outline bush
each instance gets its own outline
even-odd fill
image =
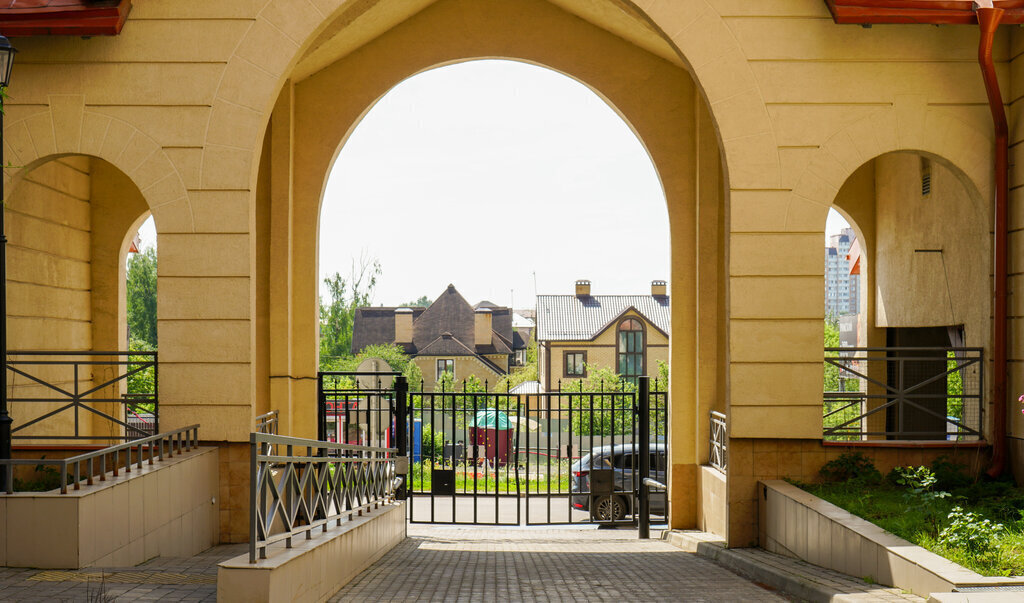
[[[422,451],[421,449],[422,458],[431,460],[440,464],[443,459],[443,449],[445,442],[445,436],[443,431],[435,431],[432,429],[424,427],[422,435]]]
[[[950,549],[960,549],[975,555],[988,554],[994,547],[994,541],[1004,529],[1003,524],[993,523],[988,519],[983,519],[976,513],[964,511],[962,507],[957,506],[949,513],[948,518],[952,522],[939,534],[939,540],[942,545]]]
[[[846,453],[822,466],[818,473],[828,482],[840,482],[854,480],[862,481],[868,483],[878,483],[881,479],[881,475],[870,458],[859,452],[854,453]]]
[[[937,487],[946,490],[950,490],[967,486],[971,484],[973,480],[968,474],[966,467],[954,461],[947,455],[941,455],[933,461],[931,468],[937,480]]]

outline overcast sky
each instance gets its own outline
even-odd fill
[[[629,127],[603,100],[582,84],[556,72],[523,63],[490,60],[462,63],[422,73],[396,86],[372,108],[343,147],[328,181],[321,217],[320,244],[320,278],[337,271],[347,275],[353,259],[362,255],[379,259],[383,270],[374,297],[374,305],[397,305],[425,295],[433,300],[452,282],[471,304],[484,299],[521,308],[533,307],[535,287],[539,294],[569,294],[576,278],[590,278],[594,294],[649,293],[650,280],[669,278],[669,234],[664,194],[649,156]]]

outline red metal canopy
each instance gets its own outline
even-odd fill
[[[835,22],[841,24],[978,24],[973,0],[825,0]],[[1024,0],[995,0],[992,5],[1005,11],[1000,23],[1005,24],[1024,24]]]
[[[98,35],[116,35],[120,33],[131,7],[131,0],[0,0],[0,34],[9,37],[17,37],[43,35],[93,36]]]

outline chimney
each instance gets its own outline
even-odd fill
[[[403,307],[395,309],[395,344],[411,344],[413,340],[413,310],[410,308]]]
[[[484,308],[479,308],[475,310],[475,318],[474,333],[475,331],[474,344],[477,346],[486,346],[492,344],[492,313],[490,309]]]
[[[657,297],[667,297],[667,285],[666,281],[662,280],[653,280],[651,283],[651,295]]]
[[[587,297],[591,295],[591,285],[590,280],[580,279],[575,282],[575,293],[577,297]]]

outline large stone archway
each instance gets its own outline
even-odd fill
[[[696,526],[697,466],[703,459],[704,447],[695,444],[706,426],[696,419],[721,400],[714,375],[725,368],[715,362],[724,337],[718,303],[721,286],[722,178],[717,134],[702,95],[683,65],[652,54],[541,0],[483,5],[462,0],[446,0],[432,5],[378,38],[299,81],[288,83],[278,100],[264,144],[257,204],[257,225],[268,273],[274,275],[256,299],[266,299],[269,385],[267,407],[282,410],[285,429],[299,436],[315,434],[314,414],[317,322],[317,241],[321,199],[331,165],[351,131],[374,103],[398,82],[432,67],[475,58],[509,58],[541,65],[580,80],[605,99],[625,119],[648,150],[662,182],[668,206],[672,243],[673,344],[671,353],[673,525]],[[698,386],[698,353],[709,355],[702,367],[704,381]],[[698,300],[698,278],[704,298]]]

